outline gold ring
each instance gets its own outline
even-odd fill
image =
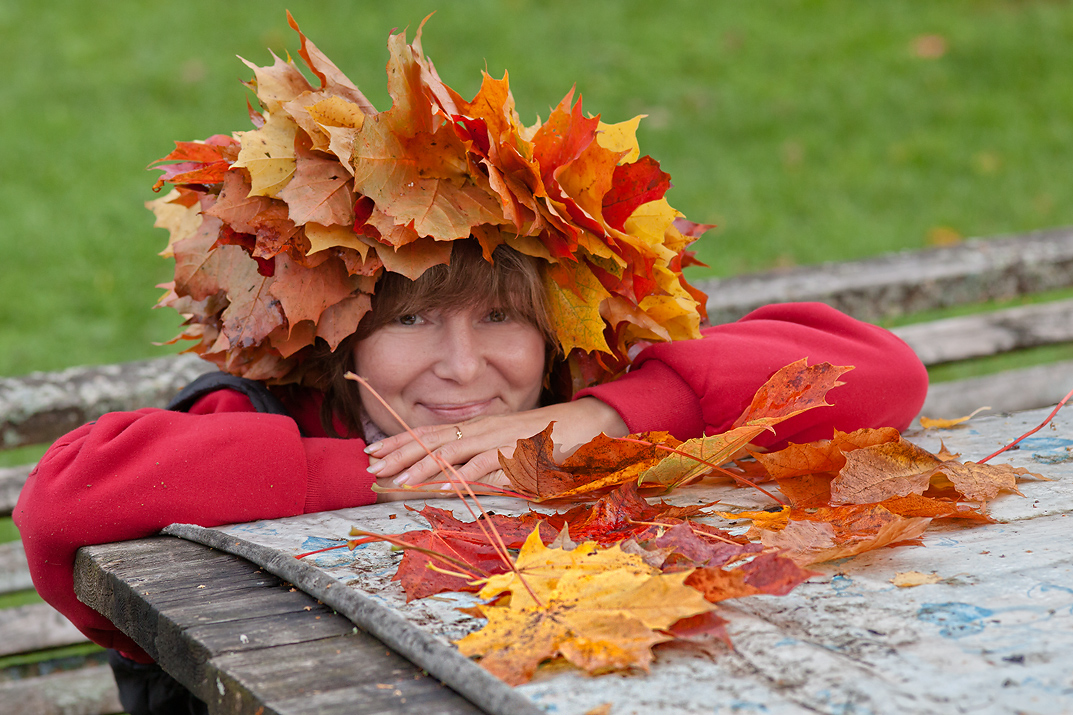
[[[456,439],[457,440],[459,440],[463,438],[463,434],[459,426],[455,425]]]

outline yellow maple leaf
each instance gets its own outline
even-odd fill
[[[263,196],[274,197],[289,181],[294,174],[296,163],[294,144],[298,127],[287,115],[280,113],[269,113],[264,125],[259,129],[241,133],[241,148],[238,159],[232,166],[246,168],[250,175],[251,189],[248,196]]]
[[[642,118],[647,115],[638,115],[629,120],[614,124],[598,123],[596,141],[603,147],[614,152],[625,153],[620,160],[620,163],[631,163],[636,161],[640,155],[639,143],[636,138],[636,131]]]
[[[763,425],[747,424],[717,435],[691,439],[678,446],[677,450],[686,454],[669,453],[667,457],[641,474],[637,484],[650,484],[655,483],[672,486],[686,482],[711,470],[713,465],[718,466],[728,461],[761,433],[768,429]]]
[[[943,579],[935,573],[927,574],[917,571],[910,571],[906,572],[898,572],[889,582],[900,588],[909,588],[922,585],[939,583]]]
[[[601,302],[610,295],[590,269],[584,263],[563,261],[546,267],[544,280],[550,283],[548,293],[548,307],[551,321],[564,352],[567,356],[576,347],[587,352],[597,351],[609,353],[610,349],[604,336],[605,324],[600,311]]]
[[[921,427],[925,429],[947,429],[968,421],[981,411],[992,409],[988,406],[983,406],[978,408],[968,415],[952,419],[930,418],[922,415],[919,419]]]
[[[541,603],[534,602],[516,574],[492,577],[481,592],[481,596],[511,591],[510,607],[484,607],[488,625],[456,642],[463,655],[480,657],[482,666],[511,685],[527,682],[541,662],[560,656],[591,673],[635,667],[647,669],[653,657],[651,646],[674,637],[662,631],[682,619],[711,610],[713,606],[696,590],[682,583],[692,571],[664,574],[644,564],[639,556],[623,553],[618,546],[602,551],[589,542],[572,551],[545,548],[534,530],[520,552],[516,565]]]
[[[363,260],[367,258],[370,247],[369,243],[358,236],[350,227],[342,226],[325,226],[315,223],[307,223],[304,227],[306,236],[311,246],[307,252],[307,256],[334,247],[345,247],[353,249],[359,252]]]
[[[173,248],[176,243],[195,234],[202,223],[203,218],[200,205],[196,204],[188,207],[174,202],[179,196],[179,192],[174,189],[163,197],[147,202],[145,206],[155,213],[154,227],[169,229],[169,240],[167,246],[159,255],[169,258],[174,256]]]
[[[515,570],[488,578],[478,595],[488,600],[507,592],[512,596],[511,606],[516,609],[536,605],[533,596],[543,601],[557,586],[560,579],[569,571],[574,579],[581,575],[592,575],[611,570],[622,569],[631,570],[639,574],[649,574],[659,572],[649,566],[637,555],[623,552],[617,545],[609,549],[600,549],[595,542],[585,542],[570,550],[547,548],[539,537],[538,530],[534,529],[523,545],[515,562]]]

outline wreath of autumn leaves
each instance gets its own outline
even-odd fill
[[[484,76],[480,92],[469,102],[445,85],[421,50],[419,28],[411,45],[402,33],[390,35],[387,71],[392,108],[378,113],[355,85],[304,36],[288,13],[288,21],[301,39],[300,55],[320,86],[314,86],[292,61],[278,58],[268,68],[246,63],[255,74],[247,86],[255,92],[262,111],[249,110],[254,129],[195,142],[176,142],[176,149],[152,165],[164,171],[153,189],[172,184],[173,191],[148,205],[171,236],[163,255],[175,258],[175,277],[159,304],[179,310],[186,322],[178,339],[196,342],[190,350],[233,374],[278,383],[302,381],[302,362],[319,337],[334,350],[370,309],[370,297],[382,270],[416,278],[433,265],[448,263],[454,240],[475,237],[488,261],[500,243],[539,259],[549,296],[549,314],[570,369],[573,389],[614,377],[628,366],[627,350],[636,343],[697,338],[706,296],[685,283],[681,268],[695,262],[686,247],[710,226],[688,222],[663,199],[670,179],[649,156],[641,156],[635,134],[640,117],[610,126],[584,114],[570,91],[545,121],[526,127],[520,121],[506,80]]]

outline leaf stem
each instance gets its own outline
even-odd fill
[[[709,467],[715,471],[723,473],[743,485],[751,487],[759,491],[783,506],[787,506],[786,502],[759,486],[737,475],[695,455],[661,444],[625,437],[627,438],[617,438],[622,441],[631,442],[654,447],[692,459]]]
[[[440,456],[429,449],[403,419],[364,378],[348,370],[343,377],[357,382],[376,398],[429,456],[434,460],[444,473],[449,476],[451,485],[479,527],[483,535],[506,566],[517,576],[536,603],[543,606],[541,601],[526,580],[518,570],[502,538],[467,482],[461,478],[457,470]],[[466,499],[467,494],[471,498],[484,519],[479,519],[473,508]],[[461,493],[464,487],[466,494]]]
[[[1002,453],[1011,449],[1016,445],[1029,436],[1037,432],[1049,423],[1063,406],[1073,397],[1073,390],[1071,390],[1055,407],[1046,419],[1039,425],[1033,429],[1017,438],[1017,439],[990,455],[978,461],[977,464],[983,464]]]

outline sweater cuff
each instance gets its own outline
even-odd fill
[[[376,494],[371,490],[376,477],[368,472],[368,456],[364,453],[365,442],[358,439],[307,438],[303,441],[306,453],[307,475],[307,490],[304,507],[305,514],[372,504],[376,501]]]
[[[678,439],[685,440],[703,435],[705,424],[698,399],[688,383],[675,371],[663,363],[656,360],[648,360],[618,380],[584,389],[576,394],[574,399],[587,396],[595,397],[616,410],[625,422],[631,433],[651,431],[667,431]]]

